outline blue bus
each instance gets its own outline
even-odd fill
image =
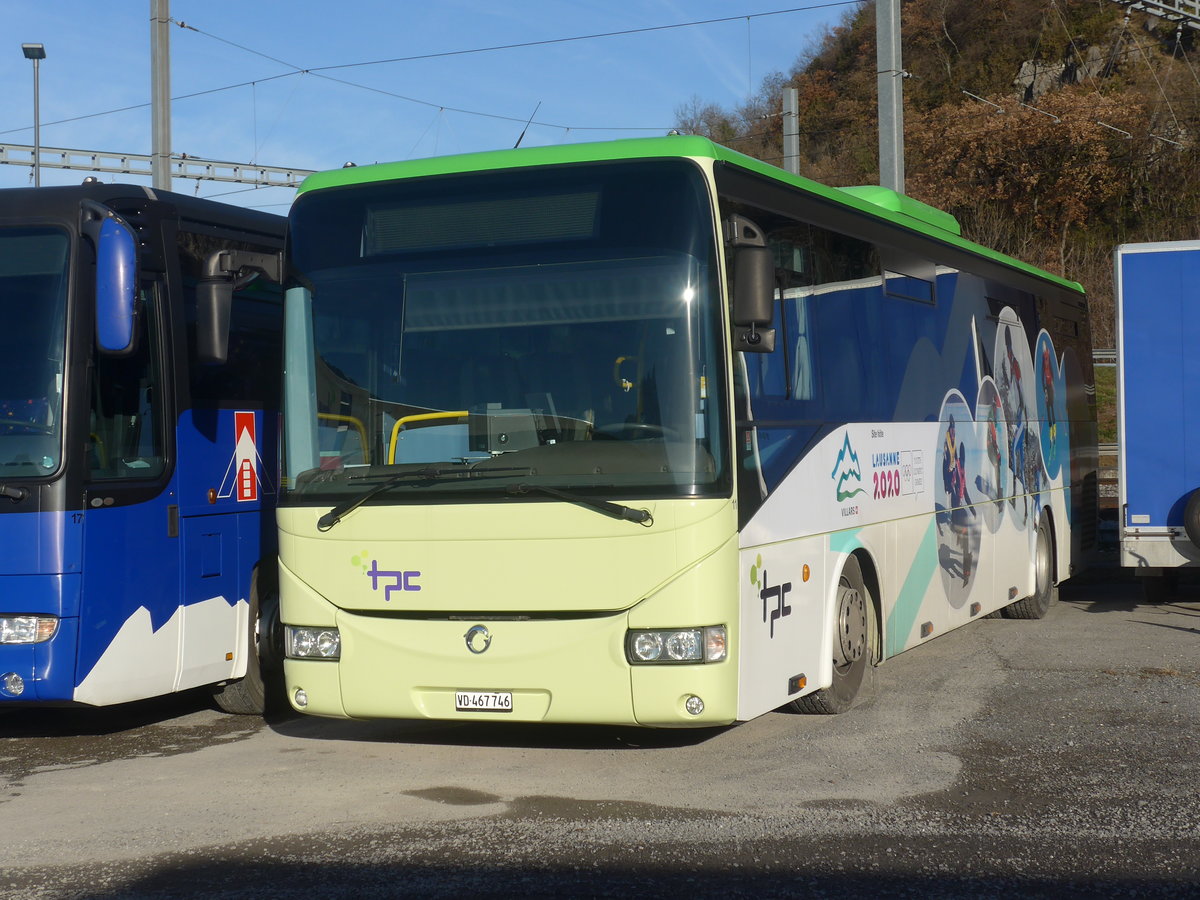
[[[281,301],[278,287],[266,277],[282,248],[284,218],[140,186],[103,184],[91,179],[78,186],[0,190],[0,310],[7,325],[0,334],[0,708],[31,704],[103,706],[212,685],[221,708],[240,713],[262,712],[277,582],[274,500],[277,491]],[[234,290],[209,291],[214,280]]]

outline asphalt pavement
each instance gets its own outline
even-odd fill
[[[0,713],[0,897],[24,898],[653,896],[722,897],[1200,897],[1200,592],[1187,585],[1172,602],[1150,605],[1123,572],[1102,572],[1062,588],[1060,601],[1043,622],[984,619],[889,661],[877,670],[872,695],[845,715],[821,718],[774,713],[735,727],[702,731],[331,721],[280,714],[258,719],[223,715],[200,692],[104,710],[35,710]]]

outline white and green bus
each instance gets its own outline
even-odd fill
[[[524,149],[358,167],[314,175],[304,182],[290,217],[286,270],[284,483],[278,511],[287,694],[298,711],[336,717],[713,727],[783,708],[830,714],[850,707],[880,662],[986,614],[1039,619],[1094,540],[1095,434],[1087,306],[1080,286],[963,240],[953,217],[883,188],[830,189],[696,137],[674,137]]]

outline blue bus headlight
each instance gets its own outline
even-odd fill
[[[59,624],[59,618],[52,616],[21,615],[23,616],[0,616],[0,644],[30,644],[48,642],[56,634]]]
[[[337,628],[297,626],[286,625],[285,630],[285,653],[288,658],[301,659],[319,659],[336,660],[340,658],[340,634]]]
[[[630,664],[667,664],[720,662],[727,658],[727,633],[725,625],[699,628],[632,630],[626,633],[626,655]]]

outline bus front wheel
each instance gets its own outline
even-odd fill
[[[833,643],[833,673],[831,685],[792,701],[790,707],[800,713],[830,715],[847,711],[870,684],[876,661],[877,631],[874,601],[865,583],[858,558],[850,555],[839,578],[835,611]]]
[[[277,592],[261,584],[257,569],[252,577],[249,617],[249,652],[246,674],[243,678],[218,686],[214,692],[215,703],[225,712],[240,715],[261,715],[266,712],[272,695],[272,689],[281,665],[282,654],[277,648],[280,630]]]

